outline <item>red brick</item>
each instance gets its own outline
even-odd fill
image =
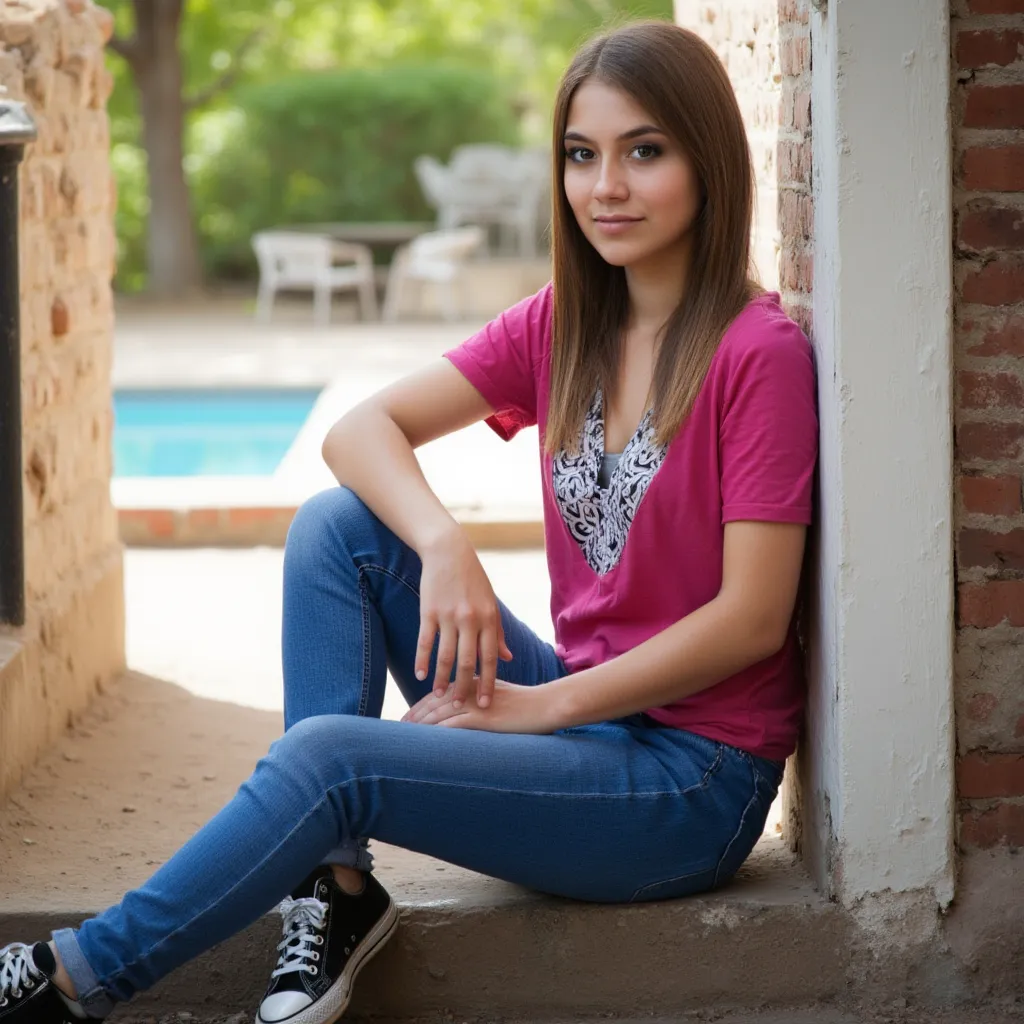
[[[973,528],[966,528],[961,530],[959,537],[959,555],[960,565],[965,568],[978,567],[1018,571],[1024,569],[1024,529],[1013,529],[1006,532],[997,532]]]
[[[976,250],[997,249],[1024,249],[1024,210],[1017,208],[1001,206],[985,202],[974,204],[960,216],[959,235],[961,244]]]
[[[965,509],[969,512],[993,515],[1013,515],[1022,512],[1022,488],[1020,478],[1013,476],[988,477],[982,476],[963,476],[961,480],[961,492]]]
[[[808,5],[806,0],[779,0],[778,17],[780,24],[807,24],[809,19]]]
[[[993,753],[974,751],[960,758],[957,765],[957,784],[960,797],[966,799],[981,799],[1024,796],[1024,754]]]
[[[1024,144],[1014,146],[976,147],[964,151],[961,170],[962,184],[966,189],[980,191],[1024,191]]]
[[[973,695],[966,704],[965,713],[966,717],[974,722],[985,723],[998,705],[998,700],[993,694],[987,693]]]
[[[968,460],[975,459],[990,461],[1019,458],[1024,450],[1024,425],[1012,422],[971,422],[962,424],[957,431],[957,441],[958,453],[962,459]]]
[[[176,522],[175,515],[171,510],[151,509],[119,509],[118,514],[118,520],[135,523],[143,531],[146,537],[154,539],[164,539],[173,537],[176,531]]]
[[[1024,405],[1024,382],[1016,375],[1004,372],[992,373],[983,373],[971,371],[963,371],[959,374],[961,407],[977,409],[1006,408],[1019,408]]]
[[[777,152],[778,164],[778,181],[781,186],[792,184],[810,185],[812,174],[812,147],[809,140],[797,142],[786,140],[779,140]]]
[[[783,189],[779,194],[779,225],[782,237],[789,241],[796,240],[809,241],[813,234],[813,198],[809,195]]]
[[[813,287],[813,256],[807,252],[798,252],[788,248],[784,248],[781,253],[780,266],[780,283],[783,289],[810,292]]]
[[[974,14],[1024,14],[1024,0],[968,0],[969,11]]]
[[[781,73],[785,76],[799,76],[810,67],[810,38],[806,35],[802,34],[782,39],[780,43],[779,49]]]
[[[296,509],[287,507],[257,507],[236,507],[228,509],[228,525],[233,526],[260,525],[278,522],[289,522],[294,516]]]
[[[811,125],[811,95],[808,87],[795,88],[791,83],[784,81],[780,106],[780,125],[785,128],[794,129],[801,133],[807,132]]]
[[[187,524],[190,530],[202,531],[215,528],[220,524],[221,510],[217,508],[199,508],[190,510],[187,514]]]
[[[961,625],[980,628],[988,628],[1007,621],[1014,626],[1024,626],[1024,580],[994,580],[979,584],[964,584],[959,587],[959,621]]]
[[[970,345],[969,350],[972,355],[987,356],[1009,355],[1014,356],[1024,356],[1024,316],[1009,316],[987,327],[984,334],[979,341]],[[973,321],[962,324],[964,330],[973,331],[977,325]]]
[[[960,838],[962,845],[986,849],[1005,843],[1012,846],[1024,846],[1024,804],[1002,801],[994,807],[985,810],[969,809],[964,813],[961,821]]]
[[[1007,66],[1020,60],[1024,54],[1024,31],[1016,30],[988,30],[984,31],[961,31],[957,39],[957,60],[960,67],[968,69],[980,68],[987,65]]]
[[[1010,84],[1008,85],[976,85],[968,89],[966,103],[963,116],[963,126],[970,128],[983,128],[1006,129],[1024,128],[1024,84]]]
[[[973,272],[963,281],[962,294],[964,301],[987,305],[1004,305],[1024,301],[1024,263],[1010,260],[992,260]]]

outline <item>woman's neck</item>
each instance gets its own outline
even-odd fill
[[[626,267],[625,271],[630,304],[629,328],[642,334],[658,333],[681,302],[686,290],[692,248],[688,238],[673,250],[660,252],[639,263]]]

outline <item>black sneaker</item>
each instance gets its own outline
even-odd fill
[[[52,977],[56,970],[56,961],[47,943],[40,942],[32,946],[16,943],[0,949],[0,1024],[77,1024],[96,1019],[74,1012],[51,982]]]
[[[281,953],[256,1017],[256,1024],[332,1024],[342,1015],[350,1002],[353,981],[361,968],[376,954],[393,934],[398,924],[398,909],[388,894],[372,875],[367,873],[363,890],[357,895],[346,894],[335,882],[330,868],[321,866],[277,907],[283,918],[283,939],[277,948]]]

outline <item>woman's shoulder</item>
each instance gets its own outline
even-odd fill
[[[528,334],[541,341],[550,339],[553,313],[553,284],[549,281],[541,289],[517,302],[502,313],[500,319],[505,330],[517,334]]]
[[[731,373],[751,364],[795,363],[811,365],[813,360],[811,346],[802,329],[783,309],[779,294],[775,292],[762,292],[749,301],[728,327],[719,346],[715,361],[719,372]]]

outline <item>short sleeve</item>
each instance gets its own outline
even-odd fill
[[[552,309],[552,288],[551,284],[511,307],[460,346],[445,353],[446,357],[480,393],[495,412],[486,422],[505,440],[509,440],[522,429],[536,424],[541,361],[550,345]]]
[[[799,326],[781,314],[777,316],[763,315],[747,326],[742,341],[732,351],[726,378],[719,436],[722,512],[722,522],[753,520],[810,524],[812,519],[812,495],[818,450],[818,428],[815,378],[811,348]]]

